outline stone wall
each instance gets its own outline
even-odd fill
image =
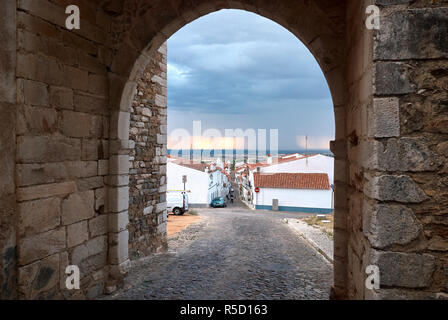
[[[349,91],[349,103],[346,115],[347,143],[340,143],[348,152],[347,199],[348,215],[346,221],[347,250],[340,253],[347,256],[347,296],[358,299],[417,298],[447,298],[446,252],[448,247],[446,235],[446,187],[443,178],[446,173],[446,116],[442,109],[447,96],[446,86],[447,82],[448,53],[446,43],[440,36],[448,31],[447,7],[427,1],[419,1],[410,7],[410,1],[378,1],[351,2],[348,12],[350,42],[348,75]],[[381,9],[381,25],[378,31],[365,29],[363,20],[358,18],[369,4],[378,4]],[[368,265],[378,265],[382,290],[367,290],[363,282],[366,276],[365,271]]]
[[[367,116],[372,107],[373,83],[374,79],[372,53],[373,55],[373,46],[374,30],[369,30],[365,25],[366,14],[364,9],[374,1],[351,1],[347,13],[348,21],[350,21],[348,28],[349,55],[348,59],[349,63],[347,71],[348,95],[348,103],[345,114],[346,120],[345,129],[346,137],[342,143],[347,152],[348,171],[336,173],[340,176],[339,180],[343,182],[343,190],[344,198],[337,201],[345,201],[345,211],[347,212],[344,235],[347,245],[345,249],[337,246],[340,255],[344,257],[347,272],[346,283],[347,296],[356,299],[363,299],[365,286],[364,282],[366,277],[365,270],[364,255],[368,245],[363,232],[362,219],[364,176],[365,172],[364,161],[369,161],[372,153],[369,149],[370,138],[368,132],[371,124]],[[389,117],[387,110],[385,117]]]
[[[330,87],[335,108],[336,140],[331,144],[335,155],[335,264],[333,293],[335,298],[445,298],[448,291],[447,225],[448,189],[447,112],[448,50],[446,42],[448,9],[447,1],[417,0],[231,0],[164,1],[116,0],[1,0],[0,5],[0,92],[0,298],[93,298],[120,285],[129,268],[129,251],[134,258],[162,249],[165,235],[166,113],[166,48],[158,49],[175,32],[188,23],[206,14],[225,8],[243,9],[257,13],[281,24],[305,43],[320,64]],[[381,7],[383,16],[380,31],[367,30],[364,24],[366,5],[375,3]],[[65,268],[69,263],[81,266],[81,291],[65,290]],[[365,290],[365,266],[379,265],[383,288],[376,292]],[[81,30],[66,30],[65,6],[76,3],[81,8]]]
[[[105,208],[109,150],[109,85],[107,70],[111,49],[107,43],[110,22],[110,18],[91,1],[73,1],[82,8],[81,31],[70,31],[65,28],[65,8],[69,1],[20,0],[16,12],[10,13],[17,18],[16,121],[15,135],[17,149],[15,171],[17,210],[16,216],[17,264],[18,275],[17,279],[18,297],[26,299],[55,298],[93,298],[103,293],[108,274],[108,217]],[[80,266],[82,291],[65,291],[65,267],[72,264]]]
[[[362,204],[364,233],[370,245],[364,256],[364,264],[378,264],[382,275],[381,285],[387,288],[377,292],[367,291],[365,297],[378,299],[399,298],[448,298],[448,219],[447,147],[448,133],[448,42],[446,36],[448,32],[448,3],[441,1],[388,1],[376,0],[382,9],[381,29],[376,34],[373,53],[374,71],[373,100],[368,113],[369,125],[367,134],[370,138],[368,148],[374,152],[364,166],[364,199]]]
[[[16,227],[16,207],[15,184],[15,163],[16,141],[15,133],[16,127],[16,81],[15,77],[16,57],[16,0],[5,0],[0,3],[0,32],[0,135],[0,246],[0,299],[9,299],[17,297],[17,250]]]
[[[166,172],[167,150],[167,49],[166,42],[151,58],[149,63],[137,85],[137,92],[133,101],[130,123],[130,135],[129,139],[135,146],[130,153],[129,196],[129,255],[132,260],[161,250],[166,247],[166,220],[167,216],[166,203]]]

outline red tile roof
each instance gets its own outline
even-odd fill
[[[174,160],[173,163],[196,170],[205,172],[205,169],[210,166],[209,164],[201,163],[196,163],[192,161],[186,160]]]
[[[269,164],[266,162],[262,162],[250,164],[246,164],[238,168],[237,170],[239,170],[245,166],[247,168],[252,171],[258,167],[263,168],[263,167],[267,167],[278,164],[286,163],[313,157],[319,154],[311,154],[307,155],[303,155],[298,157],[282,158],[280,157],[276,159],[275,164],[273,158],[273,163]]]
[[[272,188],[295,189],[323,190],[330,190],[330,187],[328,175],[325,173],[280,173],[272,174],[254,173],[254,186],[262,188]]]

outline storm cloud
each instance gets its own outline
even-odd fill
[[[187,25],[171,37],[168,42],[168,116],[169,132],[179,127],[190,130],[193,120],[201,120],[204,128],[216,128],[222,130],[226,128],[280,129],[279,148],[295,149],[299,147],[297,138],[306,134],[329,140],[334,136],[334,118],[331,98],[327,83],[317,62],[307,48],[289,31],[272,21],[255,14],[239,10],[223,10],[203,17]]]

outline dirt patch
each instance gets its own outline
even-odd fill
[[[309,225],[318,228],[322,231],[326,233],[332,238],[333,238],[334,221],[334,217],[332,213],[331,215],[326,215],[325,218],[318,218],[317,216],[313,216],[302,220],[305,222]]]
[[[171,214],[168,216],[167,225],[167,233],[168,237],[170,237],[183,230],[188,226],[201,220],[201,217],[197,215],[185,214],[181,216],[176,216]]]

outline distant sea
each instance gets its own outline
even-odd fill
[[[309,150],[299,149],[295,150],[289,149],[281,149],[277,151],[279,155],[294,154],[294,153],[307,154],[321,154],[333,157],[333,153],[329,150],[323,149],[307,149]],[[215,150],[203,149],[204,150],[196,149],[192,149],[190,150],[184,150],[184,152],[190,152],[191,156],[195,155],[199,155],[202,153],[203,156],[208,156],[209,154],[211,158],[214,158],[216,154],[220,153]],[[232,154],[245,155],[253,155],[257,152],[246,150],[248,149],[244,150],[221,150],[221,156],[227,154]],[[167,149],[170,155],[179,157],[182,155],[182,151],[178,150]],[[266,153],[259,153],[261,159],[265,154],[269,154],[271,152],[267,149]],[[177,155],[175,154],[176,150],[178,153]]]

